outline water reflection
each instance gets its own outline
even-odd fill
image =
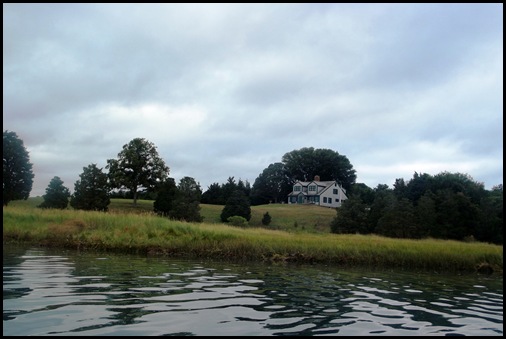
[[[270,335],[502,335],[503,319],[502,313],[503,303],[502,277],[440,275],[423,273],[341,269],[322,266],[291,266],[179,260],[98,253],[16,248],[4,248],[4,335]]]

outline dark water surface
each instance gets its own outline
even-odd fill
[[[318,265],[276,265],[198,260],[179,260],[131,255],[3,246],[3,335],[207,335],[211,336],[286,335],[469,335],[499,336],[503,334],[503,277],[489,276],[427,273],[362,269],[347,269]]]

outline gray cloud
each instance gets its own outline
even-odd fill
[[[30,152],[36,175],[32,195],[42,195],[52,176],[59,175],[71,190],[83,167],[93,162],[104,167],[107,159],[116,157],[122,146],[135,137],[143,137],[155,143],[176,179],[191,175],[205,188],[213,182],[223,183],[230,176],[252,182],[269,164],[280,161],[284,153],[303,147],[329,148],[347,156],[357,171],[358,181],[373,187],[380,183],[392,185],[396,178],[410,179],[415,171],[435,174],[443,170],[468,173],[487,187],[502,183],[503,43],[503,13],[501,4],[115,4],[3,4],[4,128],[18,133]]]

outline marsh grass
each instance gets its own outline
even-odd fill
[[[328,233],[308,231],[288,232],[282,229],[294,223],[286,215],[292,212],[299,225],[316,225],[316,221],[309,219],[307,211],[292,208],[297,206],[269,205],[261,206],[256,212],[259,220],[268,207],[270,214],[284,220],[276,230],[250,226],[246,228],[235,227],[216,222],[190,223],[175,221],[153,215],[147,208],[143,212],[139,208],[122,213],[117,209],[109,213],[87,211],[39,209],[28,204],[12,205],[3,208],[3,242],[28,242],[39,245],[85,249],[96,249],[177,257],[267,261],[275,263],[323,263],[344,266],[355,266],[359,265],[405,269],[420,269],[438,271],[476,271],[477,267],[485,265],[502,274],[502,246],[476,242],[463,242],[429,239],[417,240],[395,239],[371,235],[339,235]],[[212,211],[206,212],[210,218],[220,209],[215,207]]]

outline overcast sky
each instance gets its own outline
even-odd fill
[[[52,177],[59,176],[72,192],[83,168],[93,163],[105,169],[107,159],[116,158],[123,145],[138,137],[153,142],[177,183],[184,176],[194,177],[204,191],[213,183],[224,184],[229,176],[253,183],[266,167],[280,160],[285,153],[307,147],[330,149],[348,158],[357,174],[357,180],[373,188],[380,184],[392,186],[396,178],[412,179],[414,172],[435,175],[443,171],[466,173],[489,189],[503,181],[503,4],[128,4],[3,4],[3,129],[16,132],[29,152],[35,176],[31,196],[43,195]]]

